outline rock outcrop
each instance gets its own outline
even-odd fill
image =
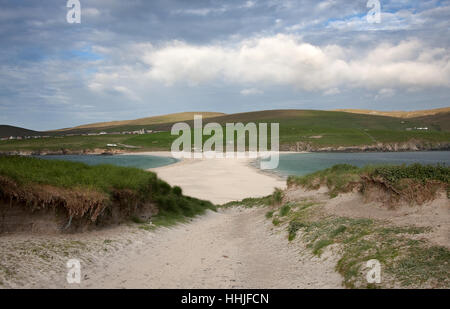
[[[280,151],[287,151],[300,152],[304,151],[311,152],[391,152],[414,151],[427,151],[450,150],[450,142],[437,142],[433,143],[412,140],[407,142],[383,143],[378,143],[370,145],[348,146],[338,146],[320,147],[307,142],[298,142],[294,144],[285,144],[280,146]]]

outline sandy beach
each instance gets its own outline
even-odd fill
[[[180,186],[183,190],[184,194],[194,197],[207,200],[219,205],[232,201],[235,201],[250,197],[261,197],[269,195],[277,188],[285,189],[286,185],[286,181],[280,177],[262,172],[256,168],[250,165],[252,159],[247,158],[221,159],[216,158],[214,159],[184,159],[177,163],[159,168],[150,169],[150,171],[156,172],[159,177],[172,185]],[[172,157],[171,152],[150,152],[141,154],[145,154],[161,156]]]

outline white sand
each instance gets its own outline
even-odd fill
[[[216,213],[211,211],[187,224],[180,224],[171,228],[161,228],[153,232],[149,232],[125,226],[88,233],[68,235],[52,236],[13,235],[0,238],[0,259],[3,265],[13,272],[12,276],[0,274],[0,288],[135,288],[277,288],[341,288],[342,277],[334,271],[338,256],[326,251],[321,258],[313,256],[300,240],[289,242],[284,228],[275,228],[270,220],[264,216],[267,209],[261,208],[242,209],[233,207]],[[64,263],[73,258],[81,260],[81,284],[69,285],[66,281],[67,270]],[[54,248],[62,248],[70,254],[57,253]]]
[[[142,246],[129,248],[120,257],[108,262],[108,266],[102,271],[88,269],[86,273],[89,279],[83,282],[81,287],[88,288],[340,288],[342,279],[334,270],[336,260],[332,257],[318,259],[301,253],[301,247],[294,243],[289,244],[285,233],[281,234],[274,230],[270,221],[264,218],[262,209],[240,209],[234,208],[217,213],[210,212],[188,224],[180,225],[170,229],[160,229]]]
[[[172,185],[178,185],[183,189],[183,193],[190,196],[211,201],[216,204],[223,204],[232,201],[241,200],[248,197],[260,197],[272,194],[275,188],[280,188],[284,189],[286,186],[286,181],[280,178],[263,173],[250,166],[251,159],[246,158],[242,159],[234,159],[185,159],[175,164],[150,170],[156,172],[160,178]],[[148,153],[155,155],[171,156],[170,152]]]

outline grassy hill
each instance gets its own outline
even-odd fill
[[[450,144],[450,113],[440,113],[433,115],[411,118],[400,118],[377,115],[330,111],[302,110],[271,110],[214,116],[210,113],[208,118],[204,119],[203,125],[210,122],[216,122],[220,124],[241,122],[270,123],[280,123],[280,143],[283,150],[294,150],[299,144],[311,150],[327,147],[348,147],[392,143],[412,143],[423,145],[423,149],[442,148],[442,144]],[[136,126],[128,124],[115,126],[108,128],[109,132],[128,130],[132,128],[143,128],[164,131],[159,133],[140,135],[113,135],[60,137],[38,140],[6,141],[0,142],[0,151],[23,150],[31,151],[68,149],[73,150],[81,150],[101,148],[105,148],[107,143],[123,144],[142,147],[139,150],[169,150],[172,142],[177,136],[171,136],[170,131],[175,119],[182,118],[193,127],[193,120],[186,120],[186,117],[193,117],[193,113],[183,113],[173,117],[165,116],[170,122]],[[428,131],[415,130],[416,127],[429,127]]]
[[[0,125],[0,137],[20,136],[30,136],[45,135],[41,132],[35,131],[23,128],[13,126],[5,125]]]
[[[132,120],[105,122],[103,122],[83,125],[71,128],[67,128],[58,131],[67,131],[93,129],[103,129],[108,130],[126,127],[137,127],[169,123],[179,122],[188,120],[193,119],[194,115],[201,115],[205,118],[218,117],[226,114],[222,113],[212,112],[185,112],[183,113],[177,113],[159,116],[148,117]]]
[[[449,132],[450,130],[450,110],[449,112],[441,113],[434,115],[430,115],[417,117],[411,119],[417,122],[426,124],[428,126],[440,131]]]
[[[450,107],[445,107],[447,108],[442,108],[426,110],[412,111],[378,111],[374,110],[352,109],[339,109],[335,111],[340,111],[359,114],[363,114],[376,115],[392,117],[403,118],[414,118],[428,116],[432,116],[437,114],[446,113],[450,113]]]

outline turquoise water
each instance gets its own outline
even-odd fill
[[[296,154],[281,154],[279,167],[274,171],[284,176],[295,175],[301,176],[307,174],[330,167],[337,164],[349,164],[361,167],[368,165],[391,164],[411,164],[415,163],[428,164],[444,164],[450,167],[450,151],[435,151],[431,152],[400,152],[378,153],[318,153]]]
[[[169,165],[178,162],[178,160],[170,157],[164,157],[148,155],[115,155],[111,156],[103,155],[51,155],[47,156],[36,156],[43,159],[56,160],[73,161],[85,163],[89,165],[109,164],[114,165],[126,167],[134,167],[142,169],[146,169],[159,167]]]

